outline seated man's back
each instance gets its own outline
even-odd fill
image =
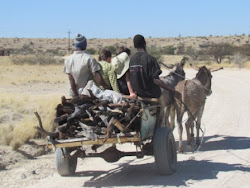
[[[134,54],[131,58],[130,63],[130,78],[132,87],[137,95],[142,97],[159,98],[161,95],[161,90],[159,86],[154,83],[154,79],[159,79],[159,75],[160,75],[162,71],[161,71],[159,66],[155,58],[149,55],[148,55],[146,51],[138,51],[138,52]]]

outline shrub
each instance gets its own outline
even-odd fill
[[[57,49],[48,49],[47,48],[46,53],[50,53],[54,55],[57,55],[59,51],[58,47]]]
[[[179,43],[177,47],[177,52],[175,52],[179,55],[183,55],[185,52],[185,45],[183,43]]]
[[[188,46],[186,49],[185,54],[190,56],[193,60],[196,60],[198,57],[198,53],[192,46]]]
[[[21,47],[20,52],[22,52],[24,54],[29,54],[33,52],[33,49],[29,46],[31,45],[25,44],[24,44],[22,48]]]
[[[154,46],[150,46],[152,47],[147,47],[147,51],[148,53],[149,54],[154,57],[155,57],[158,62],[161,61],[162,57],[162,55],[160,49],[159,49]]]
[[[12,140],[12,132],[14,128],[11,124],[6,124],[6,125],[0,128],[0,135],[2,139],[3,143],[3,144],[7,145],[11,145],[10,144]]]
[[[97,51],[93,48],[88,48],[86,51],[90,54],[94,55],[96,52]]]
[[[236,48],[237,53],[239,53],[246,56],[250,56],[250,44],[247,44],[240,46]]]
[[[162,54],[170,55],[174,55],[175,53],[176,48],[174,46],[171,45],[163,47],[161,51],[162,51]]]
[[[11,56],[10,58],[12,62],[13,63],[19,65],[27,64],[32,65],[38,64],[41,65],[58,64],[62,64],[64,62],[63,58],[57,58],[53,56],[49,55],[46,55],[40,54],[38,55],[19,55]]]
[[[108,47],[104,47],[110,50],[112,54],[116,54],[116,47],[112,46],[106,46]]]
[[[210,46],[207,44],[200,44],[199,47],[202,48],[208,48]]]
[[[243,68],[246,61],[247,63],[248,59],[246,56],[245,56],[239,53],[238,53],[233,56],[233,60],[232,60],[239,68]]]
[[[219,65],[225,57],[231,55],[233,55],[234,51],[234,47],[228,43],[220,43],[216,44],[215,43],[211,44],[205,51],[204,49],[205,54],[210,55],[208,56],[212,57]]]

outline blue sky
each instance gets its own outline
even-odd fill
[[[198,36],[221,35],[250,34],[250,0],[125,0],[121,1],[117,0],[25,0],[0,0],[0,15],[1,19],[0,26],[0,37],[11,38],[18,37],[23,38],[67,38],[67,31],[71,30],[71,36],[81,33],[88,38],[125,38],[132,37],[136,34],[141,34],[147,37],[159,37]]]

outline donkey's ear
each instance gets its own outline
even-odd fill
[[[158,63],[169,69],[172,69],[174,66],[174,64],[166,64],[162,62],[160,62]]]
[[[218,68],[212,68],[211,67],[210,72],[212,72],[218,71],[224,68],[222,67]]]
[[[190,65],[194,70],[199,71],[199,67],[195,65],[191,64]]]
[[[183,58],[180,63],[181,66],[183,67],[185,64],[187,59],[185,58]]]

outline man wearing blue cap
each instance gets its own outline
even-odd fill
[[[63,71],[67,74],[68,74],[69,79],[71,88],[70,91],[70,95],[73,96],[78,96],[82,92],[88,81],[90,74],[92,74],[94,79],[101,85],[105,88],[103,89],[108,89],[108,87],[103,80],[103,79],[99,72],[98,72],[101,68],[97,61],[90,55],[85,51],[87,46],[87,40],[83,35],[79,34],[75,37],[74,41],[74,45],[76,49],[72,55],[71,55],[65,60],[64,65],[64,69]]]

